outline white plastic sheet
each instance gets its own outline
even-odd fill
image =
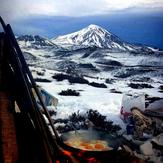
[[[134,93],[130,94],[129,93],[127,94],[123,94],[121,107],[120,114],[122,119],[126,121],[131,115],[131,109],[135,107],[143,111],[145,110],[145,95],[143,94],[138,94]]]

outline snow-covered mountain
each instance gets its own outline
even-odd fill
[[[62,71],[66,72],[70,70],[74,73],[89,74],[98,73],[109,72],[117,76],[128,76],[142,72],[152,73],[155,70],[151,69],[147,70],[147,67],[157,67],[157,71],[162,75],[161,71],[163,66],[163,52],[151,47],[137,44],[131,44],[124,41],[115,35],[112,34],[106,30],[96,25],[89,25],[89,26],[77,32],[63,36],[59,36],[58,38],[50,40],[37,35],[36,36],[26,35],[17,37],[18,42],[23,52],[25,57],[30,65],[38,66],[55,70]]]
[[[111,33],[99,26],[95,25],[92,24],[87,27],[76,32],[55,38],[51,39],[51,40],[40,36],[38,35],[24,35],[17,37],[17,40],[20,46],[23,48],[45,49],[46,48],[56,50],[63,50],[61,51],[69,50],[69,51],[73,50],[89,48],[95,47],[101,49],[107,49],[113,52],[124,52],[145,53],[153,53],[158,51],[158,49],[157,49],[139,44],[134,44],[128,43],[124,41],[117,36]]]
[[[48,39],[40,36],[38,35],[24,35],[17,37],[17,40],[19,44],[21,47],[36,48],[49,47],[53,47],[57,48],[58,46],[56,45]]]
[[[73,49],[77,49],[89,47],[94,47],[106,49],[109,49],[113,51],[126,51],[141,52],[139,51],[151,52],[156,51],[156,49],[149,47],[141,45],[137,45],[128,43],[122,40],[117,36],[111,33],[99,26],[91,24],[87,27],[79,31],[69,34],[55,38],[51,39],[52,42],[63,47],[65,47]]]

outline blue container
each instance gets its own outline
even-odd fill
[[[129,124],[126,126],[127,134],[128,135],[133,135],[134,133],[134,125],[133,124]]]

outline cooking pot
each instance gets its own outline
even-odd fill
[[[115,155],[117,150],[120,145],[120,141],[119,138],[117,138],[103,131],[95,129],[91,129],[87,130],[84,130],[72,131],[64,133],[61,135],[61,139],[60,144],[62,147],[64,149],[68,151],[72,152],[73,155],[77,155],[83,157],[105,157],[105,158],[112,155],[112,156]],[[79,148],[76,145],[74,148],[73,144],[67,144],[66,142],[70,140],[70,139],[75,141],[75,139],[79,139],[85,141],[89,144],[89,141],[104,141],[106,142],[109,149],[99,150],[87,150]]]

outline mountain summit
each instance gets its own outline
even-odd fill
[[[122,40],[117,36],[111,33],[105,29],[97,25],[92,24],[76,32],[62,36],[56,37],[58,38],[51,39],[51,43],[52,42],[65,48],[76,49],[86,48],[91,47],[95,47],[105,49],[109,49],[112,51],[119,51],[117,52],[127,51],[136,53],[149,52],[153,52],[158,50],[151,47],[149,47],[139,44],[139,45],[128,43],[127,42]]]
[[[72,33],[67,35],[57,37],[56,39],[52,39],[51,41],[56,44],[65,45],[63,46],[68,45],[84,46],[88,47],[93,46],[101,48],[120,48],[124,49],[124,48],[119,46],[119,44],[123,44],[123,41],[122,41],[116,36],[112,34],[106,30],[99,26],[92,24],[87,27],[77,32]]]

